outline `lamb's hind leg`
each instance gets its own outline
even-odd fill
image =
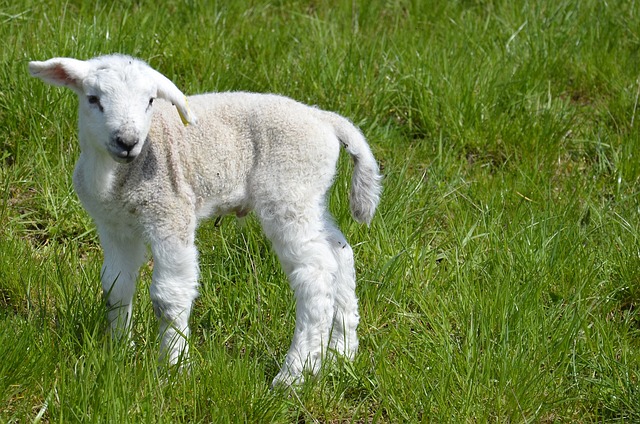
[[[187,242],[173,238],[169,238],[152,246],[154,265],[150,294],[153,305],[154,311],[159,321],[159,331],[161,339],[160,354],[160,361],[172,365],[186,359],[188,355],[188,348],[187,339],[189,335],[188,323],[193,301],[197,298],[198,277],[197,250],[192,240]]]
[[[311,211],[304,219],[292,222],[275,222],[263,219],[264,230],[271,240],[290,283],[296,299],[296,322],[294,336],[283,366],[273,381],[274,386],[280,384],[289,385],[303,382],[303,371],[318,372],[323,358],[327,353],[333,317],[335,296],[333,281],[337,268],[337,264],[324,232],[324,226],[320,219],[316,222],[312,220],[315,211]]]
[[[118,233],[103,226],[99,226],[100,239],[104,254],[104,261],[102,269],[101,278],[103,293],[106,302],[108,319],[110,324],[111,333],[114,338],[120,340],[128,340],[130,335],[133,298],[139,269],[145,260],[146,249],[143,242],[138,238]]]
[[[327,236],[338,266],[334,281],[335,289],[335,311],[333,319],[333,324],[329,348],[351,360],[355,357],[358,347],[357,328],[359,321],[358,302],[355,291],[356,283],[354,261],[352,249],[339,229],[328,219],[326,222]]]

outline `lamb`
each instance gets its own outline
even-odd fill
[[[119,339],[130,338],[132,302],[139,270],[146,259],[148,245],[154,261],[150,297],[159,323],[161,363],[180,366],[188,362],[189,315],[198,292],[198,254],[194,242],[196,226],[204,218],[229,214],[243,215],[254,211],[272,245],[289,280],[296,302],[296,322],[292,343],[273,385],[293,385],[303,382],[305,373],[317,374],[323,361],[340,354],[351,360],[359,347],[356,331],[359,319],[353,251],[326,209],[326,194],[333,182],[341,144],[354,160],[350,201],[351,214],[358,222],[370,223],[379,202],[381,187],[378,165],[362,133],[347,118],[276,95],[237,92],[194,95],[188,98],[166,77],[139,59],[117,54],[82,60],[62,58],[29,62],[29,73],[47,83],[69,87],[79,97],[78,136],[81,151],[73,176],[74,190],[96,225],[104,255],[101,280],[112,337]]]

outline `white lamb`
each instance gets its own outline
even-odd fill
[[[150,296],[160,324],[161,346],[160,358],[170,364],[182,364],[188,353],[189,317],[198,286],[198,255],[194,242],[196,226],[202,218],[234,213],[240,216],[254,210],[288,277],[297,303],[294,339],[274,383],[287,385],[303,381],[303,371],[318,372],[323,358],[330,358],[334,351],[352,359],[358,347],[356,328],[359,321],[352,250],[326,210],[326,194],[334,179],[340,144],[349,152],[355,162],[350,197],[351,212],[357,221],[370,223],[378,203],[381,190],[379,168],[363,135],[345,118],[280,96],[244,93],[208,93],[187,98],[170,80],[141,61],[124,55],[108,55],[85,61],[59,57],[42,62],[29,62],[29,72],[47,83],[69,87],[79,96],[79,140],[81,152],[74,173],[74,187],[81,201],[95,221],[105,255],[101,278],[113,337],[129,338],[132,303],[137,276],[149,245],[154,261]]]

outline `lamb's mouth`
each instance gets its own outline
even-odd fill
[[[110,149],[110,153],[114,160],[119,163],[126,163],[124,164],[130,163],[136,159],[138,155],[137,152],[115,149]]]

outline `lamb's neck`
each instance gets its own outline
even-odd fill
[[[89,193],[99,198],[106,200],[113,194],[113,187],[116,177],[118,165],[108,154],[103,154],[90,150],[86,151],[82,151],[77,165],[81,174],[83,181],[84,189]]]

